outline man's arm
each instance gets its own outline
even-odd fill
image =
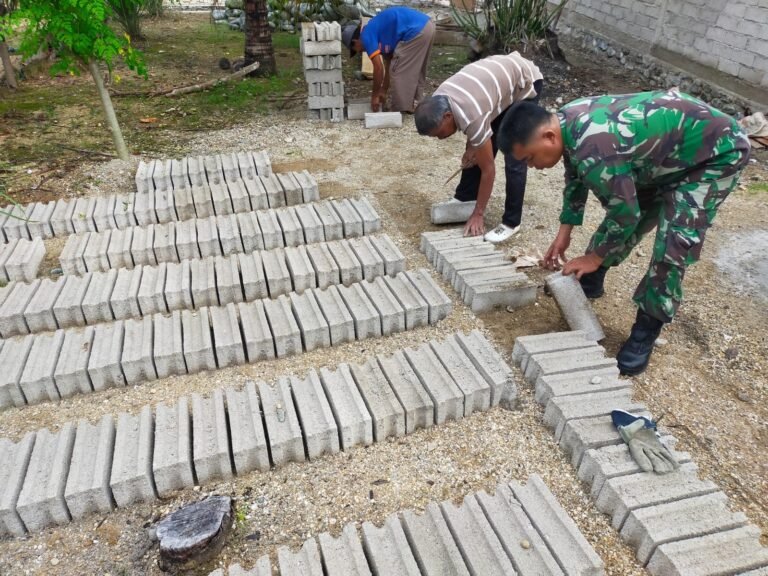
[[[385,70],[384,58],[379,52],[371,59],[373,66],[373,86],[371,100],[371,107],[373,112],[378,112],[386,97],[386,88],[385,83],[388,84],[388,70]],[[386,66],[388,69],[388,62]]]
[[[491,196],[495,179],[495,162],[493,154],[492,143],[490,139],[488,139],[476,149],[468,145],[465,155],[465,159],[474,156],[474,160],[473,164],[478,166],[481,171],[481,177],[478,192],[475,210],[467,222],[464,229],[464,234],[470,236],[475,236],[483,234],[485,230],[483,218],[485,210]]]

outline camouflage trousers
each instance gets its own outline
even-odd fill
[[[720,206],[738,182],[739,172],[734,175],[732,165],[728,171],[731,175],[724,177],[722,168],[707,170],[695,180],[684,180],[644,194],[639,191],[641,216],[637,226],[624,244],[607,254],[602,265],[606,267],[616,266],[628,257],[632,250],[648,232],[657,227],[651,259],[647,272],[635,291],[633,298],[638,307],[651,316],[665,322],[671,322],[683,298],[682,283],[687,267],[699,260],[707,230],[711,226]],[[593,243],[599,242],[605,231],[602,224],[593,236],[587,252],[593,251]],[[747,161],[745,157],[741,166]]]

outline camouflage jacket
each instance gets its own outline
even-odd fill
[[[606,233],[595,248],[596,253],[602,256],[625,242],[635,228],[640,218],[639,195],[658,195],[678,183],[700,180],[709,173],[720,178],[731,176],[741,169],[744,153],[750,146],[747,138],[733,118],[686,94],[672,90],[613,96],[609,95],[579,99],[564,106],[558,112],[563,138],[566,187],[560,221],[566,224],[581,225],[588,191],[592,191],[606,210],[604,225]]]

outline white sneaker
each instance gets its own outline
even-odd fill
[[[496,243],[504,242],[519,232],[521,226],[510,227],[502,223],[500,224],[494,229],[485,234],[484,240],[495,244]]]

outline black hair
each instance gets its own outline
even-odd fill
[[[419,134],[428,136],[439,127],[446,113],[451,111],[450,104],[448,97],[444,95],[438,95],[426,98],[421,101],[414,112],[414,117],[415,125]]]
[[[542,107],[532,102],[522,101],[512,106],[503,119],[497,138],[499,149],[504,153],[509,153],[515,144],[525,145],[539,127],[548,123],[552,114]]]

